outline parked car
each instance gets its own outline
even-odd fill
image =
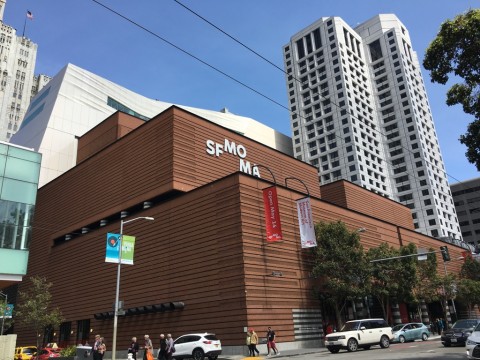
[[[480,359],[480,322],[475,328],[471,335],[467,338],[466,345],[467,358],[470,359]]]
[[[328,334],[325,339],[325,343],[328,350],[332,353],[338,353],[342,349],[346,349],[350,352],[356,351],[359,347],[367,350],[374,345],[379,345],[383,348],[388,348],[393,337],[392,328],[388,325],[384,319],[363,319],[363,320],[347,321],[340,332]]]
[[[215,334],[209,333],[198,334],[188,334],[180,336],[174,341],[175,351],[173,357],[177,360],[181,359],[192,358],[195,360],[203,360],[206,356],[210,360],[216,360],[222,351],[221,345],[221,341],[217,338]]]
[[[419,339],[424,341],[428,340],[429,336],[430,336],[430,332],[427,326],[422,323],[407,323],[401,324],[396,325],[392,328],[393,336],[394,336],[393,341],[403,343],[407,341],[413,341]]]
[[[58,348],[44,348],[42,349],[33,356],[31,360],[48,360],[55,357],[60,357],[61,355],[60,353],[62,349],[57,347]]]
[[[441,335],[441,341],[444,346],[447,347],[451,346],[452,344],[456,345],[458,344],[464,346],[466,343],[467,339],[471,334],[476,326],[480,323],[480,320],[476,319],[463,319],[456,322],[451,329],[444,330]]]
[[[15,351],[15,354],[14,359],[17,360],[30,360],[37,351],[37,347],[35,346],[27,346],[23,347],[17,347]]]

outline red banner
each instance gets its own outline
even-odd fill
[[[264,189],[263,192],[265,218],[267,238],[267,242],[274,242],[282,240],[282,235],[278,202],[276,186]]]

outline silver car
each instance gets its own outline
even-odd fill
[[[474,329],[470,336],[467,338],[466,345],[466,350],[467,358],[470,359],[480,359],[480,322]]]
[[[430,336],[430,332],[427,326],[422,323],[406,323],[404,324],[400,324],[393,326],[392,330],[394,337],[393,341],[403,343],[407,341],[413,341],[419,339],[424,341],[428,340],[429,336]]]

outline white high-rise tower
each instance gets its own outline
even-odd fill
[[[378,15],[353,29],[339,17],[322,18],[293,36],[288,44],[284,46],[284,59],[287,76],[287,89],[291,112],[292,138],[295,156],[318,167],[320,183],[324,184],[340,179],[345,179],[404,204],[411,209],[417,231],[439,238],[445,237],[461,239],[461,234],[454,206],[416,53],[412,49],[408,31],[394,14]]]
[[[27,38],[23,36],[17,36],[14,28],[3,23],[3,16],[6,0],[0,0],[0,23],[1,27],[0,32],[0,141],[9,141],[11,137],[19,128],[27,109],[31,99],[37,50],[37,45]]]

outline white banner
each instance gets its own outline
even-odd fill
[[[301,242],[302,248],[308,248],[317,246],[315,234],[315,230],[312,215],[311,207],[310,203],[310,199],[311,198],[308,197],[297,200],[297,206],[299,225]]]

